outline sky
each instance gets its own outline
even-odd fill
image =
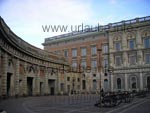
[[[49,25],[55,26],[60,25],[65,25],[72,26],[84,24],[85,25],[89,25],[96,26],[97,24],[104,25],[111,23],[118,22],[124,20],[135,19],[133,18],[139,17],[150,16],[150,0],[0,0],[0,15],[5,21],[12,31],[18,36],[29,43],[39,48],[43,48],[42,43],[44,42],[45,38],[54,36],[66,33],[67,33],[71,30],[67,30],[66,32],[56,31],[53,32],[51,29],[49,32],[44,32],[42,26]]]

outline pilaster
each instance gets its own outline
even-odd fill
[[[15,73],[15,96],[18,96],[19,94],[19,71],[20,63],[19,59],[16,59]]]
[[[5,97],[6,97],[7,93],[7,73],[8,63],[7,59],[8,61],[8,57],[7,53],[4,53],[3,57],[2,68],[2,86],[1,84],[2,88],[2,96]]]
[[[45,88],[44,93],[46,95],[48,95],[48,70],[46,68],[45,72],[44,81],[44,90]]]

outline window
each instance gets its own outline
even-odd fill
[[[144,37],[144,47],[146,48],[150,48],[150,37],[146,37],[145,39]]]
[[[146,54],[145,57],[145,62],[146,64],[150,64],[150,53],[148,54]]]
[[[121,63],[121,57],[120,56],[116,56],[115,61],[116,66],[121,66],[122,61]]]
[[[103,63],[103,67],[108,66],[108,59],[104,59]]]
[[[68,50],[64,50],[64,57],[68,57]]]
[[[81,56],[86,56],[86,48],[81,48]]]
[[[96,68],[97,66],[97,61],[96,60],[92,60],[91,65],[92,68]]]
[[[132,77],[131,80],[132,89],[136,89],[136,78],[134,77]]]
[[[135,65],[136,63],[136,56],[135,55],[131,55],[130,57],[129,55],[129,61],[130,65]]]
[[[116,42],[115,45],[115,47],[116,51],[120,51],[121,50],[121,46],[120,42]]]
[[[76,68],[77,66],[77,62],[75,61],[72,62],[72,67]]]
[[[72,57],[77,57],[77,49],[72,49]]]
[[[81,63],[81,67],[86,68],[86,61],[82,61]]]
[[[96,46],[92,46],[91,49],[91,53],[92,55],[96,55],[97,54],[97,50]]]
[[[121,79],[119,78],[117,78],[117,88],[120,89],[121,89]]]
[[[102,49],[103,53],[108,53],[108,45],[103,45],[103,51]]]
[[[70,81],[70,77],[67,77],[67,81]]]
[[[134,49],[135,45],[133,44],[135,44],[134,40],[129,40],[129,49]]]

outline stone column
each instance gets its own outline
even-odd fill
[[[109,59],[110,67],[114,67],[115,62],[114,61],[114,54],[110,54]]]
[[[27,96],[27,74],[28,72],[27,67],[27,63],[24,63],[24,69],[23,82],[22,80],[23,84],[23,96]]]
[[[49,90],[48,85],[48,70],[46,68],[45,72],[44,83],[44,87],[45,91],[44,89],[44,95],[48,95],[48,88]]]
[[[19,96],[19,71],[20,63],[19,59],[16,59],[15,72],[15,96]]]
[[[113,93],[114,90],[114,86],[113,88],[114,82],[113,78],[114,74],[112,72],[111,74],[111,78],[110,76],[111,80],[111,90]]]
[[[8,61],[8,57],[7,53],[4,53],[3,57],[2,66],[2,86],[1,84],[2,88],[2,97],[4,97],[5,98],[7,94],[7,75]]]
[[[137,55],[137,59],[138,65],[142,65],[142,64],[143,57],[142,50],[138,50]]]
[[[127,52],[123,52],[123,63],[124,67],[127,67],[128,65],[128,57]]]
[[[140,30],[137,29],[136,40],[137,49],[141,49],[142,47],[142,40]]]
[[[123,30],[122,39],[122,50],[126,50],[127,48],[127,41],[126,34]]]
[[[35,85],[36,88],[35,95],[40,95],[40,84],[39,79],[40,73],[40,69],[41,68],[37,67],[36,72]]]
[[[128,76],[126,72],[125,75],[125,91],[128,91]]]
[[[109,52],[113,52],[113,38],[111,34],[109,36],[109,49],[108,47],[109,51]]]
[[[143,90],[143,76],[141,71],[140,74],[140,90]]]

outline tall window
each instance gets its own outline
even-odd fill
[[[150,48],[150,37],[146,37],[145,39],[144,37],[144,47],[146,48]]]
[[[145,62],[146,64],[150,64],[150,53],[146,53],[148,54],[145,54]]]
[[[129,49],[134,49],[135,47],[135,41],[133,40],[129,40]]]
[[[92,46],[91,49],[91,53],[92,55],[96,55],[97,53],[97,47],[96,46]]]
[[[64,57],[68,57],[68,50],[64,50]]]
[[[72,62],[72,67],[75,68],[77,67],[77,62],[75,61]]]
[[[96,68],[97,66],[97,61],[96,60],[92,60],[91,62],[91,66],[92,68]]]
[[[103,53],[108,53],[108,45],[103,45],[103,51],[102,49]]]
[[[121,51],[121,43],[120,42],[116,42],[115,45],[116,52],[117,51]]]
[[[103,64],[103,66],[108,66],[108,59],[104,59]]]
[[[72,57],[77,57],[77,49],[72,49]]]
[[[136,89],[136,78],[134,77],[132,77],[131,80],[132,89]]]
[[[121,79],[119,78],[117,78],[117,88],[120,89],[121,89]]]
[[[122,61],[121,60],[121,56],[116,56],[115,58],[115,62],[116,66],[121,66]]]
[[[130,55],[129,57],[129,61],[130,65],[135,65],[136,63],[136,56],[134,55]]]
[[[81,56],[86,56],[86,48],[81,48]]]
[[[86,68],[86,61],[82,61],[81,64],[82,67],[85,68]]]

